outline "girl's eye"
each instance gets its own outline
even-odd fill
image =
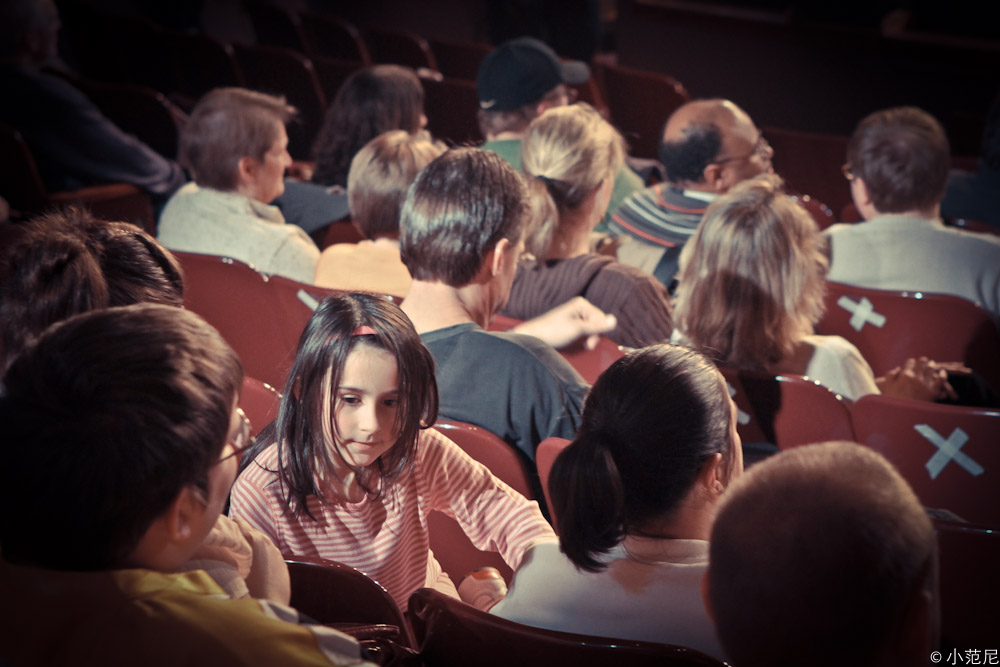
[[[386,399],[383,404],[389,407],[398,407],[399,403],[399,399],[395,398],[391,398],[393,399]]]
[[[341,400],[344,404],[351,405],[355,405],[360,404],[361,400],[359,396],[352,395],[341,396]]]

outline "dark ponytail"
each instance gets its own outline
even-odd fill
[[[582,570],[597,571],[604,567],[599,557],[616,546],[630,533],[640,533],[650,521],[670,517],[688,494],[706,461],[720,452],[731,465],[733,454],[729,433],[731,414],[728,394],[721,376],[705,356],[686,348],[663,344],[637,350],[617,361],[600,376],[586,399],[580,429],[575,440],[557,457],[550,475],[550,491],[562,548],[567,557]]]
[[[559,533],[565,538],[561,540],[562,549],[568,557],[582,569],[596,571],[603,567],[594,555],[610,550],[624,538],[625,510],[625,498],[621,479],[613,457],[601,437],[593,433],[581,433],[572,444],[557,457],[550,474],[549,486]]]

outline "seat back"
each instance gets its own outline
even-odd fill
[[[1000,607],[996,603],[996,595],[1000,588],[1000,531],[985,526],[935,519],[934,523],[938,544],[938,578],[942,644],[953,646],[985,646],[995,642],[997,628],[1000,628]]]
[[[230,45],[219,41],[208,35],[197,33],[169,33],[166,38],[178,76],[179,92],[195,102],[207,92],[219,87],[245,86],[245,81],[237,63],[233,49]]]
[[[453,441],[471,457],[484,465],[497,477],[527,498],[535,498],[529,466],[517,451],[497,436],[482,428],[471,424],[450,420],[437,420],[435,428]],[[435,511],[430,513],[428,521],[431,548],[442,567],[457,586],[466,575],[476,568],[489,566],[496,567],[508,582],[513,572],[503,559],[495,552],[481,551],[467,537],[458,522],[445,514]]]
[[[444,77],[474,82],[481,62],[494,48],[488,44],[477,42],[461,42],[432,39],[429,44],[434,55],[438,69]]]
[[[867,395],[858,400],[851,410],[857,441],[880,452],[897,467],[925,506],[949,510],[968,521],[987,524],[1000,528],[1000,442],[1000,411],[995,410],[944,405],[877,395]]]
[[[307,53],[312,57],[320,56],[345,61],[355,62],[360,66],[370,65],[372,61],[363,38],[355,26],[346,20],[330,15],[305,11],[300,13],[302,30],[306,41]]]
[[[316,75],[327,101],[328,105],[332,105],[339,90],[348,77],[364,65],[360,62],[330,58],[326,56],[316,55],[311,57]]]
[[[15,210],[26,212],[40,211],[45,208],[48,199],[46,189],[42,181],[32,153],[20,132],[11,126],[0,122],[0,196],[4,197]]]
[[[386,29],[376,26],[369,26],[363,29],[363,36],[373,63],[379,64],[384,63],[403,65],[416,69],[424,68],[437,71],[437,63],[427,41],[415,33],[409,31]]]
[[[102,112],[121,129],[137,137],[159,154],[170,159],[176,159],[179,145],[180,124],[183,114],[163,93],[144,86],[124,83],[107,83],[80,80],[81,87]]]
[[[670,76],[659,73],[602,63],[596,70],[605,92],[604,98],[607,102],[612,120],[622,133],[629,145],[632,156],[657,159],[659,145],[664,124],[673,111],[691,99],[685,87]]]
[[[278,388],[282,388],[293,361],[300,334],[311,313],[306,303],[289,319],[288,308],[279,301],[277,293],[270,285],[271,277],[240,261],[220,256],[183,252],[175,252],[185,271],[185,307],[199,314],[217,329],[241,357],[246,374]]]
[[[428,129],[435,137],[454,144],[479,143],[482,139],[477,120],[478,99],[474,82],[456,79],[446,79],[422,78],[421,82],[425,93],[425,113],[428,119]]]
[[[315,557],[296,556],[285,561],[288,566],[291,583],[291,606],[321,623],[328,624],[356,623],[361,624],[384,624],[399,628],[399,641],[409,647],[415,647],[412,631],[406,618],[393,599],[381,585],[353,567],[337,562]]]
[[[817,333],[839,335],[853,343],[879,376],[900,365],[908,358],[922,356],[941,361],[961,361],[979,373],[996,391],[1000,390],[1000,333],[987,311],[970,301],[949,295],[914,292],[868,289],[827,281],[826,311],[816,327]]]
[[[571,440],[559,437],[548,437],[540,443],[536,452],[536,463],[544,496],[553,526],[557,528],[557,518],[553,508],[549,487],[549,479],[554,462],[560,453],[570,444]]]
[[[299,113],[298,119],[288,125],[289,151],[294,159],[309,160],[313,142],[322,124],[326,103],[326,99],[310,60],[300,53],[286,48],[235,44],[233,48],[238,64],[248,87],[259,91],[286,96],[288,103],[296,107]]]
[[[527,626],[492,615],[432,589],[422,588],[413,593],[408,603],[408,616],[425,662],[440,667],[462,666],[472,664],[485,667],[517,665],[527,667],[571,664],[580,667],[613,665],[627,667],[651,666],[666,667],[719,666],[725,664],[694,650],[676,646],[631,640],[621,640],[559,632]]]
[[[290,49],[303,53],[307,53],[307,41],[299,16],[277,3],[258,0],[243,0],[242,5],[249,17],[253,27],[257,43],[264,45]]]
[[[839,212],[851,199],[850,188],[840,169],[846,158],[847,137],[843,136],[814,133],[768,126],[761,129],[774,151],[772,160],[776,172],[782,175],[790,191],[807,194],[823,201],[834,211]]]
[[[854,434],[848,401],[826,387],[805,377],[792,375],[773,375],[720,367],[738,409],[738,432],[745,445],[753,443],[770,443],[782,449],[812,443],[833,440],[854,440]]]
[[[255,437],[276,418],[279,409],[282,396],[278,390],[266,383],[249,376],[245,374],[239,402],[240,407],[250,421],[251,427],[251,435]]]
[[[41,213],[50,208],[70,204],[84,206],[96,216],[103,219],[133,222],[155,236],[155,218],[149,196],[136,186],[124,183],[113,183],[86,187],[74,190],[49,193],[40,176],[33,154],[20,132],[6,124],[0,122],[0,195],[6,199],[12,208],[12,217],[25,217]]]

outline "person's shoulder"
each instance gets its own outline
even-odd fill
[[[261,489],[275,484],[279,471],[278,448],[277,443],[273,443],[264,449],[250,462],[246,466],[239,475],[236,481],[237,486],[250,485]]]
[[[839,335],[831,335],[813,334],[805,337],[803,340],[812,345],[817,354],[842,358],[855,358],[864,359],[856,346],[851,342]]]

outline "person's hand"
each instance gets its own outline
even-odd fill
[[[875,380],[881,392],[886,395],[917,400],[932,401],[957,398],[956,392],[948,381],[948,373],[967,373],[972,371],[959,362],[936,362],[925,357],[908,359],[903,365],[888,372],[883,377]]]
[[[291,592],[288,568],[281,553],[269,538],[242,519],[238,518],[234,520],[252,551],[252,559],[249,573],[244,577],[250,596],[254,598],[271,600],[285,605],[289,604]]]
[[[598,343],[600,334],[613,330],[618,325],[615,316],[605,313],[582,297],[576,297],[542,315],[517,326],[512,331],[537,337],[555,348],[563,348],[582,338],[587,349],[593,349]]]

